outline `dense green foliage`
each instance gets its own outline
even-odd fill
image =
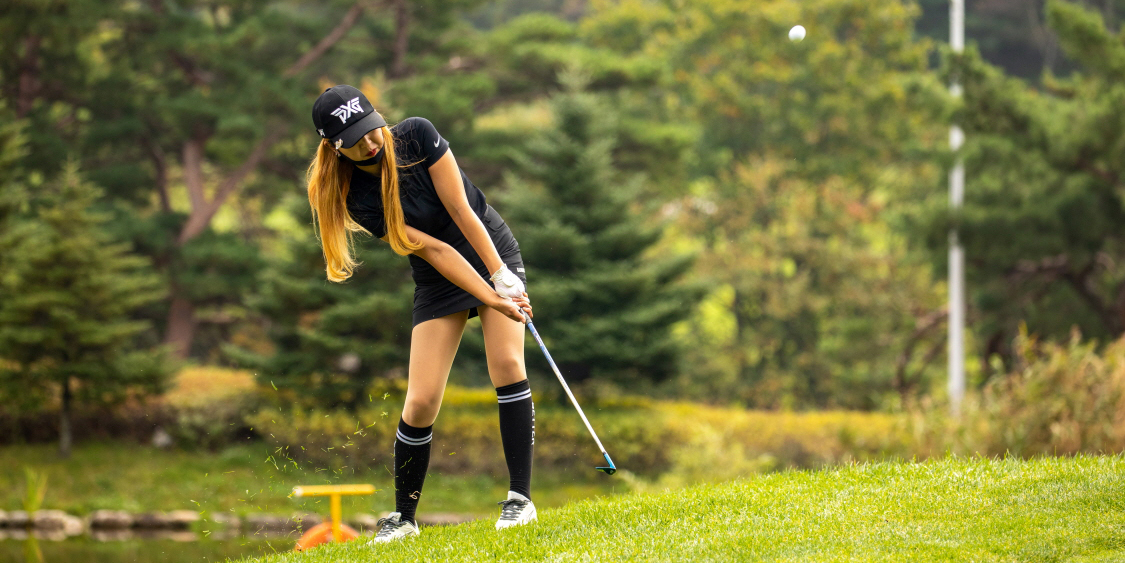
[[[408,362],[413,288],[408,263],[388,250],[382,241],[366,238],[360,239],[358,258],[364,263],[344,285],[325,281],[321,248],[309,228],[283,238],[285,258],[276,260],[265,272],[251,304],[258,313],[271,320],[266,332],[270,345],[257,350],[228,346],[227,354],[241,364],[256,369],[261,384],[291,391],[294,399],[312,405],[345,407],[352,410],[369,399],[365,394],[374,379],[406,375],[402,369]],[[298,201],[293,214],[311,223],[308,205]]]
[[[22,132],[27,123],[12,119],[5,107],[0,106],[0,115],[3,119],[0,126],[0,233],[12,227],[14,222],[26,208],[27,189],[24,184],[26,180],[19,161],[26,155],[26,138]],[[8,248],[0,245],[0,252],[5,252]]]
[[[1051,2],[1048,15],[1064,49],[1081,63],[1081,70],[1066,78],[1047,76],[1041,89],[1033,88],[983,62],[973,49],[949,62],[949,74],[964,83],[964,99],[955,116],[967,132],[966,161],[968,181],[963,212],[951,217],[944,200],[933,196],[923,228],[936,262],[943,261],[947,229],[956,225],[966,250],[968,283],[986,370],[996,361],[1009,362],[1014,356],[1009,345],[1023,322],[1032,333],[1065,341],[1074,326],[1089,338],[1116,338],[1125,333],[1125,267],[1120,260],[1125,243],[1125,76],[1125,45],[1120,34],[1112,35],[1098,15],[1071,4]]]
[[[941,343],[934,331],[914,331],[940,312],[941,297],[926,268],[911,256],[892,219],[940,174],[933,152],[944,132],[918,105],[938,85],[925,74],[927,43],[913,40],[911,22],[917,13],[907,5],[826,0],[801,5],[702,0],[654,9],[641,1],[608,5],[587,23],[593,41],[667,61],[666,102],[680,121],[698,129],[690,161],[694,173],[669,196],[663,211],[679,219],[665,246],[670,250],[689,248],[700,250],[698,274],[715,288],[700,310],[678,330],[689,345],[691,370],[677,388],[691,396],[722,396],[756,406],[840,406],[870,408],[928,387],[927,363]],[[804,21],[815,40],[798,43],[780,41],[792,21]]]
[[[987,2],[966,2],[965,34],[967,41],[975,45],[984,59],[1002,69],[1006,73],[1035,83],[1044,78],[1044,70],[1064,74],[1074,70],[1081,60],[1061,48],[1058,36],[1052,26],[1047,15],[1048,0],[992,0]],[[916,0],[923,13],[915,24],[918,33],[944,43],[949,41],[950,25],[950,2],[946,0]],[[1070,0],[1102,14],[1110,29],[1119,29],[1125,14],[1125,0]]]
[[[69,412],[73,401],[104,403],[120,402],[135,391],[150,395],[162,390],[170,370],[161,349],[133,349],[135,338],[149,323],[133,318],[137,309],[163,297],[158,279],[148,269],[147,259],[131,254],[127,245],[111,241],[103,229],[107,217],[91,209],[100,192],[81,178],[75,165],[70,164],[53,182],[37,185],[26,216],[8,217],[0,231],[0,296],[0,378],[0,396],[7,407],[42,408],[51,397],[59,399],[63,417],[60,430],[62,453],[67,455],[70,444]]]
[[[91,206],[113,214],[88,240],[135,257],[139,277],[159,276],[164,299],[133,303],[126,355],[167,342],[180,357],[252,366],[261,381],[321,406],[358,409],[373,381],[401,376],[406,366],[411,286],[405,263],[378,241],[361,241],[362,268],[347,285],[327,283],[303,199],[303,173],[316,143],[307,108],[324,85],[350,83],[360,87],[392,122],[414,115],[428,117],[449,141],[461,165],[511,222],[520,239],[543,334],[575,382],[587,379],[757,407],[880,409],[928,394],[942,378],[944,311],[943,265],[948,229],[959,225],[969,254],[973,372],[1003,371],[1020,321],[1046,339],[1065,339],[1074,323],[1090,338],[1116,337],[1124,331],[1121,179],[1125,55],[1112,1],[1094,11],[1061,1],[1047,4],[1048,24],[1075,73],[1027,85],[982,62],[972,49],[935,73],[933,2],[814,0],[808,2],[712,0],[565,3],[548,0],[353,3],[299,0],[104,2],[8,2],[0,13],[0,96],[5,112],[0,128],[0,230],[17,214],[36,224],[25,190],[81,184],[68,161],[103,192]],[[966,127],[970,183],[964,214],[950,216],[945,199],[946,124],[956,118]],[[458,370],[482,382],[479,337],[470,331]],[[963,103],[952,103],[943,83],[955,76],[965,85]],[[794,21],[810,29],[802,43],[783,40]],[[17,335],[26,326],[12,317],[1,329]],[[34,253],[6,251],[4,260],[29,260]],[[121,294],[150,295],[131,287],[123,276]],[[999,53],[1004,36],[981,49]]]
[[[618,140],[616,116],[599,99],[576,90],[582,85],[577,81],[551,101],[553,126],[528,140],[520,151],[512,153],[518,165],[508,178],[507,191],[500,208],[518,239],[541,320],[536,323],[559,366],[575,384],[593,377],[627,383],[631,381],[660,381],[677,372],[678,343],[672,338],[671,326],[691,314],[702,292],[682,282],[692,262],[692,255],[651,257],[653,246],[661,236],[659,226],[648,227],[636,204],[642,177],[620,172],[613,156]],[[537,352],[536,342],[528,340],[529,353]]]
[[[1030,457],[1036,455],[1072,455],[1078,453],[1104,453],[1125,451],[1125,345],[1125,338],[1119,339],[1099,350],[1095,342],[1083,342],[1076,330],[1068,343],[1055,344],[1030,337],[1024,327],[1015,342],[1015,365],[1013,371],[991,379],[978,394],[970,394],[959,421],[944,415],[944,409],[921,408],[915,412],[911,422],[912,434],[919,438],[918,451],[934,456],[946,452]]]
[[[327,563],[397,559],[464,561],[624,560],[637,561],[812,560],[823,561],[1075,560],[1114,561],[1125,555],[1116,527],[1125,524],[1125,457],[1046,458],[1029,461],[955,458],[922,464],[900,463],[861,464],[814,472],[790,472],[756,477],[728,484],[573,503],[561,509],[541,511],[538,523],[497,533],[490,521],[424,530],[419,538],[373,548],[358,541],[321,547],[307,553],[274,555],[263,561]]]

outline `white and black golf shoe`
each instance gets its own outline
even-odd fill
[[[496,529],[501,530],[510,527],[526,524],[537,520],[537,514],[536,509],[531,500],[516,492],[509,491],[507,500],[497,503],[502,506],[501,515],[496,524]]]
[[[367,545],[373,545],[381,543],[386,543],[409,537],[415,537],[419,535],[419,531],[416,525],[409,521],[401,519],[401,513],[397,512],[391,512],[388,517],[379,519],[376,526],[376,535]]]

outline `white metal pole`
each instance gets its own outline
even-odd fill
[[[964,349],[965,299],[964,266],[964,254],[955,228],[949,234],[949,273],[948,364],[949,374],[948,389],[953,417],[959,416],[965,391]],[[950,40],[953,51],[959,53],[964,50],[964,0],[951,0],[951,11]],[[964,193],[964,168],[963,161],[959,155],[949,177],[951,207],[956,210],[962,207]],[[964,133],[958,125],[952,125],[950,133],[950,148],[957,153],[964,141]],[[955,82],[950,87],[952,96],[961,97],[961,86]]]

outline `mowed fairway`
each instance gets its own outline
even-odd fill
[[[392,545],[365,547],[361,541],[265,558],[266,562],[457,561],[1031,561],[1125,561],[1125,456],[1030,459],[948,459],[924,463],[874,463],[817,471],[794,471],[753,477],[731,483],[652,494],[640,494],[573,503],[558,509],[540,511],[538,524],[497,534],[491,521],[478,521],[460,526],[423,528],[421,537]]]

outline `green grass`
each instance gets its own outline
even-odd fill
[[[324,546],[303,554],[290,553],[266,557],[263,563],[324,563],[378,561],[1028,561],[1125,561],[1125,456],[1106,457],[1046,458],[1031,460],[948,459],[922,463],[889,462],[852,465],[817,471],[793,471],[759,476],[720,485],[704,485],[662,493],[627,495],[572,503],[562,508],[542,510],[537,524],[497,534],[490,519],[453,527],[425,528],[421,537],[392,545],[365,547],[361,542]]]
[[[344,497],[345,516],[359,512],[377,513],[393,509],[393,478],[385,469],[364,472],[332,471],[309,465],[297,467],[266,461],[272,450],[263,442],[212,452],[167,451],[123,442],[83,443],[75,447],[69,460],[59,460],[54,445],[21,445],[0,447],[0,510],[21,510],[25,488],[24,465],[48,476],[47,490],[43,508],[58,509],[81,515],[100,509],[120,509],[135,512],[187,509],[205,512],[220,511],[241,514],[256,512],[287,514],[301,510],[327,514],[327,501],[323,498],[297,499],[288,497],[294,485],[337,483],[373,483],[380,491],[369,497]],[[423,509],[432,512],[452,512],[478,516],[490,515],[497,501],[506,497],[507,481],[506,476],[474,475],[462,476],[433,473],[427,476]],[[538,471],[533,486],[542,493],[544,506],[560,506],[573,499],[628,491],[621,482],[595,473],[572,474]]]

